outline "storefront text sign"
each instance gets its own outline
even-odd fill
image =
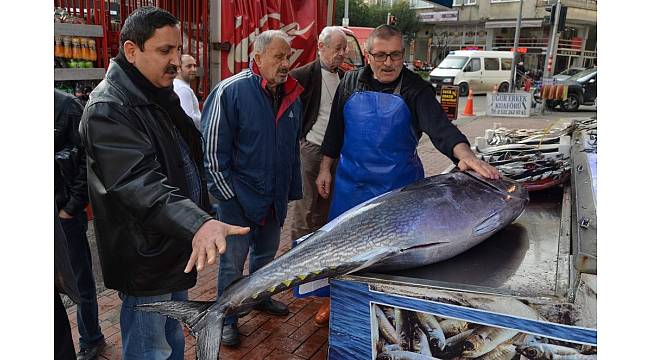
[[[492,116],[530,117],[531,94],[529,93],[487,93],[487,115]]]
[[[449,120],[453,120],[457,119],[459,98],[458,97],[459,90],[458,86],[452,86],[444,85],[441,89],[441,100],[440,102],[444,112],[446,113]]]

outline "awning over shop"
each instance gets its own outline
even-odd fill
[[[494,21],[486,21],[485,26],[486,29],[493,28],[515,28],[517,24],[517,20],[498,20]],[[543,19],[537,20],[521,20],[521,27],[542,27]]]

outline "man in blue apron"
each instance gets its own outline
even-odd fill
[[[339,159],[334,190],[328,220],[332,220],[345,211],[367,200],[393,189],[407,185],[424,177],[424,170],[416,150],[422,131],[427,134],[436,148],[459,166],[460,170],[473,170],[487,178],[500,178],[500,173],[495,168],[476,158],[469,146],[468,140],[447,118],[436,98],[433,88],[416,74],[405,68],[403,64],[404,48],[401,32],[393,26],[381,25],[372,32],[367,41],[369,65],[359,70],[348,72],[341,81],[333,101],[330,118],[321,149],[323,156],[317,181],[318,193],[325,198],[329,197],[332,180],[330,169],[335,158]]]

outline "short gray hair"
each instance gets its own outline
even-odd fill
[[[383,24],[374,29],[370,34],[366,42],[366,50],[371,53],[374,43],[374,39],[379,38],[385,40],[390,39],[394,37],[399,37],[401,43],[402,50],[404,47],[404,43],[401,31],[397,28],[391,25]]]
[[[327,45],[329,42],[333,34],[339,34],[345,38],[346,36],[345,32],[341,29],[343,28],[339,26],[326,26],[328,27],[324,27],[319,36],[318,39],[319,42],[322,42]]]
[[[290,45],[290,39],[288,35],[284,32],[280,30],[266,30],[257,36],[254,42],[254,49],[253,54],[260,54],[264,52],[273,39],[278,38],[285,41],[286,43]]]

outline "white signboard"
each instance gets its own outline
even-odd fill
[[[443,11],[437,12],[421,13],[419,16],[419,21],[424,23],[445,22],[458,22],[458,10],[452,10],[450,11]]]
[[[492,116],[521,117],[529,117],[532,97],[532,93],[487,93],[487,115]]]

